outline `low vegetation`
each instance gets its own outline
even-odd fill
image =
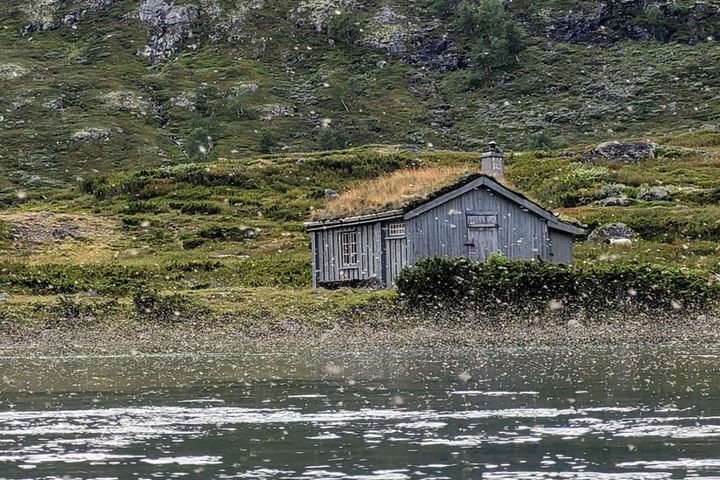
[[[407,205],[421,201],[429,195],[460,180],[464,175],[477,170],[477,165],[469,165],[417,168],[401,170],[367,181],[351,187],[336,198],[329,200],[324,209],[316,215],[321,218],[333,218],[372,213],[392,209],[400,209]]]
[[[508,261],[501,257],[494,257],[485,263],[475,264],[465,259],[451,260],[435,258],[420,261],[412,268],[403,270],[398,280],[398,290],[400,297],[408,307],[437,312],[470,308],[488,314],[490,319],[509,313],[553,311],[559,313],[564,310],[572,316],[582,310],[591,312],[599,318],[607,312],[655,311],[659,312],[676,310],[695,311],[706,311],[716,307],[720,297],[720,282],[703,273],[658,266],[618,264],[568,266],[536,261]]]
[[[342,289],[331,292],[312,290],[310,244],[301,224],[323,209],[345,204],[337,212],[355,213],[417,198],[462,176],[479,158],[478,152],[416,151],[398,147],[370,147],[302,154],[271,154],[235,161],[207,162],[121,172],[85,178],[72,188],[40,188],[8,193],[0,199],[0,248],[2,252],[0,291],[11,299],[0,302],[1,328],[33,318],[61,317],[76,325],[126,317],[142,323],[150,320],[137,305],[160,309],[164,324],[182,323],[197,318],[276,323],[288,320],[307,322],[321,314],[324,322],[372,309],[395,293]],[[720,211],[718,204],[720,149],[715,143],[716,133],[699,132],[657,137],[658,156],[634,163],[586,160],[588,146],[549,151],[509,152],[506,173],[512,186],[566,217],[586,224],[590,230],[605,223],[626,223],[634,232],[634,240],[623,245],[585,241],[576,244],[576,271],[553,270],[555,266],[521,266],[529,277],[517,276],[518,284],[548,275],[566,286],[580,278],[586,290],[556,291],[537,297],[537,310],[545,312],[551,299],[562,303],[564,312],[573,311],[572,295],[595,290],[590,278],[619,282],[616,291],[597,290],[600,304],[614,295],[624,302],[631,286],[638,292],[633,304],[649,308],[654,305],[643,299],[654,279],[687,285],[687,295],[679,291],[664,291],[663,308],[677,301],[682,312],[696,307],[692,297],[706,298],[689,279],[712,281],[720,274]],[[600,200],[611,196],[629,200],[627,206],[604,206]],[[664,200],[638,198],[661,187],[669,194]],[[339,200],[327,201],[327,189],[339,192]],[[591,303],[579,303],[577,308],[589,310]],[[144,300],[136,292],[153,294]],[[628,284],[638,278],[638,287]]]

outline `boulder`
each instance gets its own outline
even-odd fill
[[[78,144],[82,144],[86,142],[108,140],[111,136],[111,132],[109,129],[91,128],[87,128],[76,132],[73,134],[71,139],[73,143]]]
[[[606,207],[614,207],[612,206],[626,207],[631,204],[631,200],[626,198],[620,197],[608,197],[597,201],[596,204]]]
[[[275,104],[269,104],[262,107],[262,111],[261,120],[266,121],[270,121],[277,117],[290,117],[294,116],[290,108],[286,106]]]
[[[392,55],[400,56],[406,53],[408,49],[408,44],[414,37],[413,27],[410,23],[406,21],[406,17],[397,13],[391,8],[386,6],[381,9],[371,21],[364,33],[362,43],[368,47],[385,51]]]
[[[602,159],[629,163],[636,163],[647,158],[656,158],[656,154],[657,144],[648,141],[628,142],[610,141],[599,144],[592,150],[585,155],[585,159],[592,160]]]
[[[338,192],[332,189],[329,189],[329,188],[324,190],[324,197],[329,200],[338,198],[339,196]]]
[[[163,0],[145,0],[138,8],[137,12],[139,20],[151,28],[147,44],[140,53],[156,64],[166,61],[181,49],[183,44],[192,36],[191,24],[198,18],[198,8],[192,5],[184,6],[168,3]]]
[[[119,0],[85,0],[81,2],[72,2],[76,4],[75,8],[65,12],[61,18],[57,15],[63,6],[64,0],[37,1],[33,2],[28,0],[24,11],[28,17],[29,23],[23,27],[23,34],[26,35],[39,31],[48,31],[58,29],[62,27],[75,27],[88,14],[105,11]]]
[[[672,201],[672,197],[670,193],[667,188],[661,187],[657,187],[646,190],[640,192],[637,197],[639,200],[650,201]]]
[[[11,64],[0,64],[0,80],[10,80],[16,78],[21,77],[27,74],[28,70],[22,66]]]
[[[604,224],[595,229],[588,237],[589,241],[597,243],[614,243],[621,239],[632,241],[636,236],[634,231],[630,227],[623,223],[613,223],[611,224]]]

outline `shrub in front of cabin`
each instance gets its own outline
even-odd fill
[[[696,311],[712,307],[720,300],[720,287],[701,274],[656,266],[624,265],[569,266],[541,261],[512,261],[495,256],[484,263],[473,264],[467,259],[452,260],[437,258],[420,260],[411,268],[403,269],[397,281],[399,296],[406,306],[412,309],[446,311],[453,308],[464,309],[471,308],[486,312],[513,312],[542,311],[552,303],[566,310],[581,309],[600,312],[611,310],[671,311],[680,309]]]

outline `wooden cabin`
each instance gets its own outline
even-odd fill
[[[485,261],[492,253],[499,252],[509,259],[538,259],[568,264],[573,262],[573,240],[586,232],[577,226],[561,221],[552,213],[501,183],[504,173],[504,154],[493,142],[482,157],[482,173],[469,174],[418,201],[396,208],[361,215],[337,218],[326,218],[306,223],[305,227],[311,236],[313,260],[313,282],[315,287],[361,286],[392,287],[397,276],[405,266],[412,266],[416,260],[431,257],[457,258],[466,257],[477,262]]]

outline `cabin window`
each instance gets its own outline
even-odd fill
[[[346,231],[340,233],[341,253],[341,263],[343,267],[355,267],[358,263],[358,256],[357,231]]]
[[[400,237],[405,236],[406,233],[405,224],[401,223],[396,223],[392,224],[389,224],[388,229],[388,235],[391,237]]]
[[[498,226],[497,218],[497,214],[493,213],[467,213],[467,219],[468,227],[475,228],[493,228]]]

